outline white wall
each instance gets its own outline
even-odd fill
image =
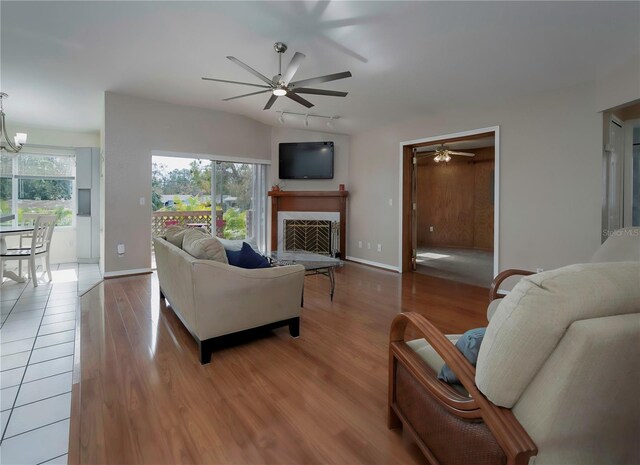
[[[271,160],[271,127],[242,116],[204,109],[170,104],[106,91],[105,98],[104,159],[105,168],[104,251],[104,270],[106,276],[150,268],[151,232],[151,152],[155,150],[224,156],[229,158],[240,157]],[[127,253],[122,257],[118,256],[116,249],[119,242],[125,243]],[[144,198],[145,205],[140,205],[140,198]]]
[[[640,98],[640,52],[616,69],[608,69],[602,71],[602,76],[596,81],[596,105],[598,111],[605,111],[618,106],[631,102]]]
[[[24,132],[28,134],[27,147],[24,149],[27,150],[29,144],[42,145],[53,147],[95,147],[99,146],[99,134],[97,131],[93,132],[78,132],[63,130],[34,127],[26,124],[6,122],[12,136],[17,132]],[[76,262],[76,227],[58,227],[54,229],[50,259],[52,263]],[[37,151],[42,151],[42,148],[38,148]]]
[[[399,259],[399,144],[404,141],[499,125],[500,129],[500,259],[499,268],[547,269],[588,260],[600,243],[600,233],[602,134],[602,115],[596,110],[595,85],[582,85],[573,88],[533,95],[502,103],[451,109],[411,121],[380,128],[352,136],[349,164],[349,187],[350,193],[348,255],[392,266],[400,266]],[[357,247],[358,241],[382,244],[382,252]],[[393,206],[388,206],[388,199],[392,199]]]
[[[348,191],[350,136],[347,135],[289,128],[282,126],[272,127],[271,136],[271,152],[272,156],[271,173],[271,185],[280,182],[285,184],[284,190],[338,190],[340,184],[345,184]],[[334,178],[330,180],[288,180],[280,181],[278,174],[279,144],[287,142],[322,142],[325,141],[334,141]]]

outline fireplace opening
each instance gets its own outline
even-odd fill
[[[284,250],[290,252],[299,251],[303,251],[316,253],[336,257],[339,253],[339,237],[340,225],[339,221],[321,220],[284,219]]]

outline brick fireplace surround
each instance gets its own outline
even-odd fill
[[[274,251],[278,250],[278,228],[283,226],[279,224],[278,217],[278,212],[338,212],[340,216],[340,244],[339,249],[341,257],[346,257],[346,248],[345,244],[346,232],[346,212],[348,191],[288,191],[272,190],[267,193],[271,198],[272,202],[271,223],[271,250]]]

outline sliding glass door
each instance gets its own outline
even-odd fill
[[[262,251],[266,250],[266,165],[215,161],[212,166],[214,171],[212,190],[216,211],[216,236],[228,239],[245,239],[254,241]]]
[[[261,251],[266,251],[266,165],[174,157],[166,157],[152,156],[152,232],[154,236],[162,236],[167,227],[174,225],[204,229],[213,235],[224,238],[254,241]]]

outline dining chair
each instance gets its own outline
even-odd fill
[[[37,219],[42,214],[38,213],[23,213],[19,226],[30,227],[34,226]],[[19,248],[24,248],[26,247],[25,243],[30,243],[33,236],[33,232],[31,231],[20,235],[19,242]],[[18,275],[22,276],[22,261],[19,261],[18,267]]]
[[[3,261],[12,260],[17,260],[21,263],[22,260],[27,260],[29,264],[29,276],[32,280],[34,288],[38,286],[38,279],[36,273],[36,258],[43,258],[47,273],[50,282],[52,278],[50,263],[50,247],[53,232],[57,218],[55,215],[39,215],[35,220],[30,247],[9,248],[6,253],[0,255],[0,257]],[[4,265],[0,267],[0,282],[2,281],[4,270]]]

